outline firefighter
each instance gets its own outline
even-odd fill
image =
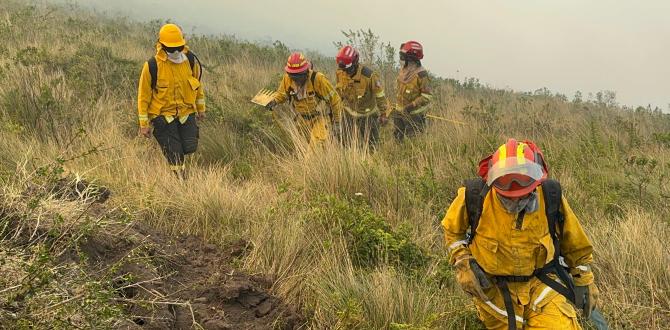
[[[284,75],[275,94],[274,100],[265,107],[271,110],[277,105],[287,101],[296,114],[295,120],[297,127],[307,138],[311,145],[317,145],[327,140],[330,130],[338,139],[341,135],[342,101],[333,86],[323,74],[312,69],[310,63],[302,53],[294,52],[288,58]],[[322,100],[330,107],[330,114],[323,113],[317,107]]]
[[[520,142],[510,139],[480,163],[479,172],[480,178],[466,181],[449,208],[442,222],[451,264],[455,266],[457,282],[473,298],[479,317],[488,329],[580,329],[573,303],[588,317],[598,302],[598,291],[591,268],[593,247],[574,212],[562,194],[560,184],[548,178],[548,170],[542,153],[532,141]]]
[[[401,45],[399,54],[401,68],[397,80],[397,104],[392,115],[394,126],[394,136],[399,142],[406,137],[411,137],[419,133],[424,131],[426,123],[426,114],[428,110],[428,106],[432,98],[429,75],[425,68],[421,64],[421,60],[424,56],[423,48],[421,44],[415,41],[407,41]]]
[[[202,84],[200,80],[202,68],[198,59],[188,46],[181,30],[176,24],[166,24],[160,29],[158,42],[156,46],[156,54],[144,64],[139,81],[138,94],[139,135],[149,138],[153,134],[170,166],[178,178],[185,179],[185,156],[195,152],[198,146],[199,130],[197,122],[205,118],[205,98]]]
[[[336,88],[345,105],[344,123],[345,139],[357,141],[361,144],[365,143],[373,148],[379,143],[379,125],[387,121],[388,102],[379,75],[368,67],[359,63],[359,52],[351,46],[345,46],[340,49],[336,57],[338,68],[336,73],[337,79]]]

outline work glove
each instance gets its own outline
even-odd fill
[[[152,127],[148,126],[146,127],[140,127],[139,130],[139,135],[144,137],[146,138],[150,138],[152,133]]]
[[[456,270],[456,277],[457,281],[463,290],[470,295],[483,301],[489,301],[489,299],[484,292],[485,289],[491,288],[492,284],[467,248],[463,248],[458,255],[454,256],[455,261],[454,266]]]
[[[599,291],[594,282],[594,276],[592,271],[588,268],[584,269],[584,266],[579,268],[575,267],[570,269],[570,274],[572,275],[575,286],[575,303],[576,307],[582,309],[584,317],[588,318],[593,310],[595,309],[598,302],[599,295]]]
[[[273,100],[265,106],[266,109],[270,111],[273,111],[273,108],[277,105],[277,101],[275,100]]]

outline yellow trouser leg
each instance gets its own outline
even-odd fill
[[[317,145],[321,145],[327,139],[328,135],[328,130],[326,124],[326,120],[323,116],[319,116],[310,120],[309,124],[310,136],[310,145],[314,146]]]
[[[532,330],[556,329],[581,330],[573,307],[565,297],[550,289],[537,279],[533,279],[525,286],[511,286],[512,298],[517,319],[517,329]],[[503,297],[498,287],[486,291],[487,296],[491,298],[487,304],[478,299],[474,299],[475,306],[479,317],[487,329],[504,330],[508,329],[507,319]],[[523,296],[528,303],[523,306],[519,301],[518,296]],[[519,289],[517,293],[515,287]]]
[[[555,294],[552,298],[548,298],[544,305],[533,310],[531,308],[527,308],[526,317],[527,323],[524,329],[541,330],[548,329],[565,329],[580,330],[581,328],[577,320],[576,313],[573,306],[569,303],[565,297],[559,294]]]
[[[486,292],[487,296],[492,297],[489,302],[486,303],[477,298],[473,297],[479,318],[483,322],[485,327],[490,330],[508,330],[508,323],[505,308],[503,297],[499,290],[494,287]],[[523,314],[523,307],[515,301],[514,307],[515,311],[515,315],[521,318]],[[523,323],[518,318],[516,323],[517,329],[523,329]]]

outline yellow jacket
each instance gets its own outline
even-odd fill
[[[167,55],[158,44],[156,56],[157,68],[156,90],[151,89],[151,78],[148,63],[144,64],[140,78],[138,90],[138,114],[140,127],[148,127],[151,119],[161,115],[168,117],[170,121],[175,117],[184,118],[193,113],[205,111],[205,98],[202,84],[198,79],[201,69],[199,64],[195,63],[192,71],[188,59],[178,65],[167,59]],[[185,47],[184,53],[189,52],[189,47]]]
[[[400,70],[397,80],[397,96],[396,100],[397,104],[396,109],[401,112],[406,106],[410,105],[415,109],[409,112],[414,115],[424,113],[428,110],[427,106],[430,102],[432,98],[432,93],[430,87],[430,79],[428,73],[423,67],[410,64]]]
[[[339,122],[341,118],[342,110],[343,105],[341,99],[327,78],[320,72],[309,70],[307,80],[302,88],[298,87],[291,79],[288,74],[284,74],[276,93],[275,101],[280,104],[288,101],[292,107],[299,115],[306,116],[314,116],[318,115],[317,106],[320,100],[325,101],[329,106],[332,112],[334,121]]]
[[[338,69],[336,73],[337,80],[336,89],[347,107],[359,115],[368,115],[376,113],[375,108],[377,108],[386,114],[388,102],[380,79],[377,73],[365,66],[359,65],[357,71],[352,78],[345,70]]]
[[[494,189],[490,190],[484,200],[481,218],[473,242],[467,247],[463,245],[469,224],[465,203],[465,188],[461,187],[456,198],[450,206],[442,222],[446,243],[450,250],[452,258],[463,250],[468,249],[485,272],[492,275],[530,276],[534,270],[540,268],[553,259],[554,253],[553,241],[549,233],[542,190],[541,186],[537,188],[539,207],[537,211],[525,215],[520,230],[516,229],[516,215],[507,212],[498,198]],[[561,253],[569,267],[591,264],[593,247],[583,230],[578,220],[565,199],[563,199],[560,211],[565,218],[562,237],[560,243]]]

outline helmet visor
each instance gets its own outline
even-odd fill
[[[498,189],[505,191],[511,190],[514,184],[517,186],[525,188],[530,186],[537,181],[529,177],[524,175],[516,174],[511,174],[500,177],[493,182],[493,186]]]
[[[543,168],[538,164],[530,161],[526,161],[522,163],[512,164],[505,164],[505,162],[509,162],[511,159],[505,159],[494,164],[489,170],[487,178],[487,185],[491,186],[493,184],[498,188],[504,190],[508,190],[515,181],[519,186],[526,187],[532,184],[536,181],[540,181],[544,176]],[[510,174],[518,174],[516,175],[508,175]]]

